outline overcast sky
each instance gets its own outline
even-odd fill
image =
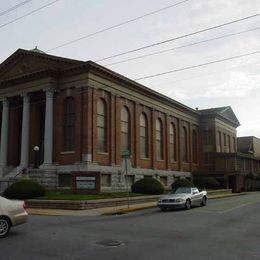
[[[95,32],[107,27],[129,20],[182,1],[181,0],[59,0],[54,4],[6,26],[3,25],[44,5],[53,2],[53,0],[33,0],[11,12],[1,16],[2,12],[26,0],[0,0],[0,62],[4,61],[11,54],[19,48],[30,49],[37,45],[42,50],[50,54],[83,60],[91,60],[96,61],[109,56],[193,32],[234,20],[260,13],[260,0],[190,0],[176,6],[116,28],[48,52],[51,49],[70,41]],[[192,69],[138,81],[151,88],[193,108],[207,108],[231,105],[241,124],[238,130],[238,136],[252,135],[260,137],[260,53],[241,58]],[[133,79],[231,57],[256,51],[260,51],[260,29],[254,29],[260,26],[260,16],[203,33],[171,42],[119,57],[98,62],[119,73]],[[168,51],[163,53],[112,65],[110,64],[143,55],[174,48],[230,34],[241,32],[250,29],[255,30],[216,40]]]

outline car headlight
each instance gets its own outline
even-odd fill
[[[163,201],[160,199],[159,198],[158,203],[161,203]]]
[[[179,202],[183,202],[184,200],[180,198],[178,198],[174,201]]]

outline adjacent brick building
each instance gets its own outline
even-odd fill
[[[98,190],[120,190],[125,189],[125,180],[123,162],[121,155],[123,151],[129,150],[131,155],[128,164],[128,172],[127,176],[128,184],[145,177],[154,177],[161,181],[165,186],[169,186],[175,178],[184,177],[191,177],[193,172],[208,173],[215,170],[215,162],[211,154],[220,153],[228,154],[237,152],[236,135],[236,129],[239,125],[237,118],[230,107],[204,110],[195,110],[116,73],[91,61],[86,62],[48,55],[36,49],[30,51],[19,49],[0,65],[0,95],[2,102],[0,117],[1,122],[0,177],[4,180],[26,173],[32,178],[50,187],[70,188],[75,181],[75,175],[94,177],[98,176]],[[40,168],[34,169],[36,160],[39,160]],[[36,147],[40,148],[38,152],[34,151]],[[84,180],[79,176],[78,180]]]

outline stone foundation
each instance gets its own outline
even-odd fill
[[[69,174],[69,175],[73,172],[100,172],[102,180],[102,175],[106,175],[105,177],[110,179],[105,181],[109,182],[101,185],[101,191],[104,192],[125,191],[131,188],[131,184],[130,181],[135,182],[145,177],[149,177],[156,178],[159,182],[161,177],[167,177],[165,188],[170,189],[173,182],[175,178],[186,177],[191,177],[191,173],[187,172],[171,171],[147,169],[135,168],[130,168],[128,171],[128,185],[127,185],[125,175],[123,170],[121,166],[102,166],[95,164],[82,164],[78,163],[80,164],[61,166],[53,166],[52,169],[35,169],[29,170],[29,178],[41,184],[46,187],[51,189],[55,188],[59,188],[59,175],[64,174]]]

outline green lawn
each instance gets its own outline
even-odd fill
[[[127,197],[127,192],[105,193],[107,194],[75,194],[64,191],[46,191],[45,196],[39,198],[37,199],[56,200],[92,200],[101,199],[118,198],[122,198]],[[130,191],[129,196],[131,197],[140,196],[144,196],[144,194],[132,193]]]

